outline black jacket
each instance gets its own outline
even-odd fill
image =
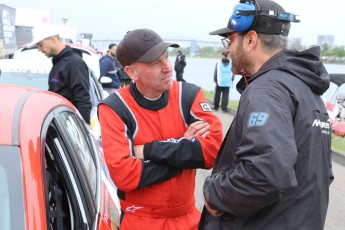
[[[182,55],[177,55],[175,62],[174,69],[177,72],[183,72],[186,65],[185,55],[181,54]]]
[[[58,56],[53,57],[52,62],[53,62],[53,66],[49,76],[48,85],[49,83],[49,91],[57,93],[61,95],[67,99],[77,108],[81,115],[84,119],[86,123],[90,124],[91,103],[89,89],[90,85],[88,68],[86,64],[82,58],[80,53],[78,53],[68,46],[66,46],[61,52]]]
[[[333,178],[331,156],[331,131],[328,114],[320,96],[328,89],[330,81],[328,74],[319,59],[320,50],[318,46],[304,52],[290,51],[282,51],[266,62],[257,73],[248,79],[250,85],[246,86],[243,77],[237,85],[237,89],[242,93],[237,113],[219,151],[212,174],[205,181],[203,191],[205,199],[212,208],[224,212],[224,216],[217,218],[213,217],[204,209],[199,229],[252,229],[268,230],[291,229],[321,230],[324,226],[328,204],[329,194],[329,186]]]

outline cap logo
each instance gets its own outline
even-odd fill
[[[149,33],[145,33],[144,36],[143,40],[147,42],[153,42],[157,39],[156,38],[155,34]]]

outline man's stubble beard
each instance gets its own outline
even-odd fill
[[[235,52],[233,55],[229,55],[231,56],[232,64],[232,70],[233,74],[240,75],[245,75],[243,74],[250,75],[252,74],[250,70],[251,70],[253,65],[251,61],[249,59],[247,55],[244,50],[243,45],[243,40],[242,38],[239,42]]]

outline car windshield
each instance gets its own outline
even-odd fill
[[[29,69],[24,71],[16,70],[1,70],[0,79],[0,83],[19,84],[17,85],[29,86],[45,90],[49,89],[48,88],[48,74],[50,73],[43,73],[38,71],[30,70]]]
[[[323,100],[327,103],[334,105],[336,103],[336,99],[338,95],[343,94],[345,94],[345,74],[330,73],[329,75],[331,80],[329,87],[326,92],[322,95]]]
[[[22,175],[21,160],[18,146],[0,146],[0,182],[1,186],[0,193],[0,229],[4,230],[17,229],[25,229],[25,217],[23,184],[22,183],[23,179]]]

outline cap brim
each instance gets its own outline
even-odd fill
[[[40,41],[35,42],[37,41],[32,41],[34,42],[31,42],[26,45],[25,44],[25,48],[29,49],[34,48],[38,47],[37,46],[37,43]]]
[[[31,42],[30,43],[26,45],[26,48],[30,49],[33,48],[37,47],[37,43],[38,43],[45,39],[47,37],[41,38],[43,37],[36,39]]]
[[[224,37],[225,37],[229,34],[235,31],[236,30],[232,29],[225,27],[227,28],[223,28],[209,33],[211,35],[218,35]]]
[[[160,42],[162,43],[159,43],[154,46],[145,53],[138,59],[135,61],[142,62],[151,62],[155,61],[170,47],[178,48],[181,47],[177,44],[164,42]]]
[[[45,39],[53,36],[57,36],[59,34],[58,33],[54,34],[47,36],[48,35],[40,37],[27,44],[26,47],[27,48],[29,49],[37,47],[37,43],[38,43]]]

